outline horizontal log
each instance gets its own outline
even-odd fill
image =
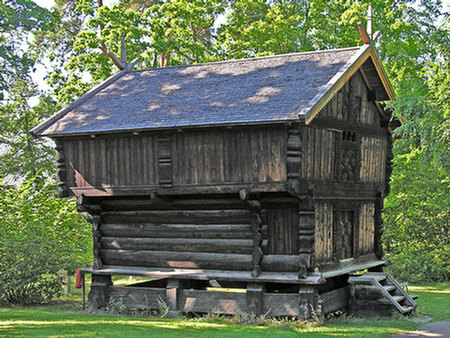
[[[163,224],[141,223],[136,224],[102,224],[100,227],[100,232],[102,236],[109,237],[160,238],[188,238],[235,239],[253,239],[253,234],[251,224]]]
[[[275,317],[288,316],[299,317],[299,297],[298,293],[265,293],[263,297],[263,312],[268,315]]]
[[[226,198],[197,198],[183,199],[167,197],[160,198],[158,197],[153,200],[149,198],[143,199],[132,199],[128,198],[118,199],[104,199],[101,204],[103,211],[122,211],[155,210],[179,210],[200,209],[204,210],[221,208],[232,209],[242,209],[244,205],[242,201],[238,199]]]
[[[109,237],[103,237],[101,240],[101,245],[103,249],[141,250],[162,251],[179,251],[200,252],[223,253],[246,254],[251,254],[253,249],[253,240],[249,239],[213,239],[170,238],[131,238]]]
[[[129,287],[111,286],[107,289],[108,296],[113,299],[121,300],[123,304],[130,308],[137,309],[144,309],[159,310],[160,306],[160,300],[165,300],[166,292],[165,288],[134,287]]]
[[[298,272],[299,268],[299,256],[295,255],[265,255],[262,260],[262,271],[281,272]]]
[[[100,255],[103,263],[107,265],[133,266],[154,267],[182,268],[205,269],[247,270],[252,269],[252,256],[240,254],[225,254],[209,253],[187,252],[153,251],[143,250],[139,251],[123,250],[113,250],[108,249],[100,251]]]
[[[320,295],[320,297],[323,301],[323,312],[324,314],[332,312],[342,308],[348,305],[348,287],[346,286]]]
[[[180,307],[182,311],[189,312],[207,313],[230,314],[241,314],[247,312],[247,302],[245,293],[233,292],[222,292],[198,290],[182,290],[180,296]]]
[[[85,187],[70,187],[70,189],[75,196],[81,196],[81,195],[94,197],[141,196],[149,196],[151,193],[156,191],[157,195],[164,196],[172,196],[202,194],[237,194],[240,190],[245,188],[251,193],[274,192],[287,192],[287,185],[284,181],[282,182],[250,183],[235,183],[219,185],[173,185],[170,187],[164,187],[160,185],[134,186],[119,186],[115,187],[111,186]]]
[[[165,210],[163,211],[128,211],[116,212],[118,211],[103,212],[101,215],[103,223],[134,223],[141,222],[164,223],[178,223],[182,224],[186,223],[207,224],[214,224],[245,223],[251,221],[251,214],[246,210]]]

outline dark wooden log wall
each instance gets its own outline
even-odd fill
[[[137,198],[101,198],[100,203],[100,219],[98,223],[98,243],[94,259],[99,260],[101,266],[121,266],[204,269],[250,271],[255,270],[255,249],[259,250],[263,255],[258,260],[258,267],[261,271],[284,272],[295,272],[299,269],[297,242],[297,236],[289,236],[288,231],[296,231],[298,209],[265,209],[260,211],[250,210],[238,196],[234,198],[216,197],[202,199],[187,197],[170,198],[166,201]],[[258,219],[263,225],[258,227],[259,239],[255,244],[255,223]],[[270,235],[265,225],[266,218],[272,222]],[[272,201],[266,201],[264,205],[272,205]],[[273,233],[274,228],[280,232]],[[286,217],[289,222],[285,223]]]
[[[64,149],[60,146],[66,166],[65,178],[69,187],[99,187],[103,186],[120,187],[166,185],[193,185],[231,183],[285,182],[286,178],[286,127],[254,127],[247,128],[203,130],[148,134],[87,137],[64,140]],[[60,170],[61,175],[65,172]]]

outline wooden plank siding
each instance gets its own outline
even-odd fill
[[[374,214],[375,210],[375,204],[371,202],[361,203],[359,215],[359,230],[358,247],[358,251],[359,255],[373,253],[374,249],[374,238],[375,224],[374,226],[375,216]]]
[[[140,136],[105,137],[74,139],[65,141],[67,176],[68,187],[121,186],[133,186],[157,184],[158,180],[158,169],[156,136],[148,135]]]
[[[277,209],[268,209],[267,212],[268,236],[268,254],[297,255],[299,251],[298,244],[298,225],[299,219],[298,212],[298,208],[281,208]]]
[[[318,264],[330,261],[333,259],[333,203],[320,201],[315,203],[315,225],[316,223],[314,246],[315,244],[315,254],[316,260]]]
[[[385,183],[386,150],[387,152],[387,140],[379,138],[362,136],[361,139],[361,145],[360,143],[362,157],[360,167],[359,178],[361,182],[374,183]]]
[[[376,126],[380,127],[380,115],[376,107],[375,103],[368,100],[369,89],[368,89],[360,72],[356,72],[349,80],[321,111],[318,118],[331,118],[339,120],[358,123],[371,126]]]
[[[67,187],[122,187],[159,185],[160,175],[168,173],[160,172],[158,147],[162,144],[159,140],[169,134],[170,166],[172,171],[171,180],[166,177],[164,181],[171,181],[173,185],[208,185],[212,184],[285,182],[286,178],[286,127],[257,127],[255,128],[243,128],[174,132],[170,134],[161,133],[123,136],[101,136],[93,138],[79,138],[64,141]]]
[[[229,182],[237,183],[256,182],[280,182],[286,180],[286,128],[269,128],[264,128],[217,130],[193,132],[184,132],[175,134],[171,152],[178,154],[173,159],[174,180],[172,184],[177,185],[191,184],[196,185]]]
[[[301,167],[301,178],[311,180],[329,180],[333,179],[335,134],[335,132],[315,127],[303,126],[301,134],[302,134],[303,153],[304,155]]]

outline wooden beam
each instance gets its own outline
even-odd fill
[[[366,30],[362,24],[363,23],[359,22],[357,23],[359,30],[360,34],[363,40],[364,44],[369,44],[371,43],[371,39]]]
[[[129,267],[105,265],[101,270],[95,270],[91,266],[80,270],[84,273],[103,275],[117,275],[142,276],[156,278],[171,278],[193,280],[218,280],[216,281],[244,282],[279,283],[317,285],[325,283],[325,280],[320,273],[314,273],[308,274],[307,278],[298,278],[298,272],[289,273],[285,272],[270,272],[262,271],[258,277],[252,277],[250,271],[215,270],[211,269],[191,269],[173,268],[137,267]]]

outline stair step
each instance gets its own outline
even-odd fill
[[[366,273],[366,274],[362,276],[372,278],[378,281],[379,282],[380,282],[386,279],[386,275],[382,274],[374,273]]]
[[[402,312],[404,314],[408,313],[414,310],[414,307],[410,306],[405,306],[401,308],[403,309]]]
[[[408,295],[414,300],[418,298],[420,296],[413,294]]]
[[[395,286],[391,285],[384,285],[383,287],[387,292],[391,292],[391,291],[395,290]]]
[[[399,303],[400,302],[406,298],[403,296],[393,296],[393,299],[397,302]]]

